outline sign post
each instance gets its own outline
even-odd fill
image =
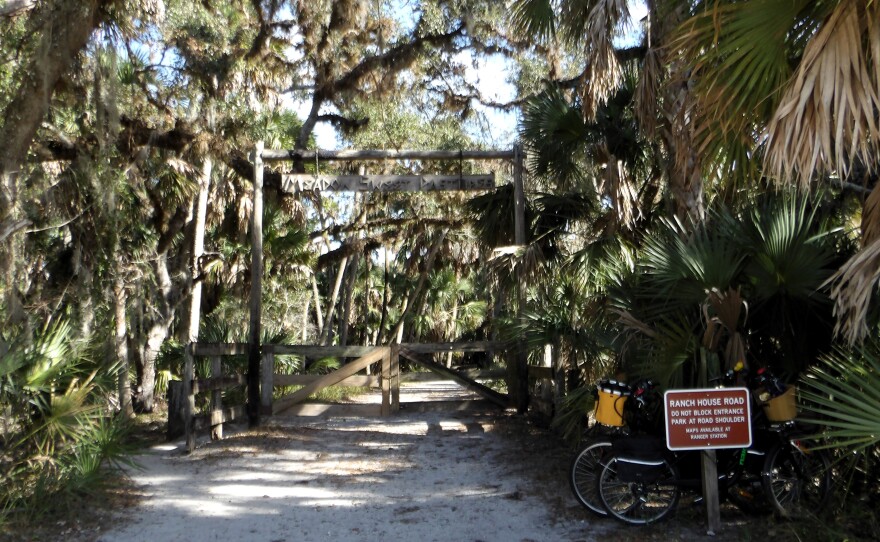
[[[667,448],[671,450],[701,450],[703,485],[708,517],[708,534],[713,535],[720,529],[720,510],[715,449],[730,448],[748,448],[752,443],[749,391],[745,388],[720,388],[716,389],[670,390],[664,394],[664,404]]]

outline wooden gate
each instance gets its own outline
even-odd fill
[[[401,410],[400,393],[401,380],[400,357],[424,367],[477,393],[492,404],[502,408],[509,407],[509,397],[478,382],[480,376],[503,377],[505,373],[475,374],[449,368],[432,360],[431,354],[457,352],[499,352],[505,349],[501,343],[484,341],[463,343],[408,343],[374,347],[357,346],[263,345],[261,359],[262,374],[260,388],[256,394],[261,398],[260,409],[263,414],[312,415],[327,413],[343,415],[391,415]],[[248,345],[243,343],[224,344],[190,343],[185,350],[184,378],[179,387],[179,397],[169,403],[169,427],[179,425],[186,436],[186,447],[190,452],[195,448],[195,432],[210,428],[212,439],[222,439],[224,423],[244,418],[246,412],[245,405],[223,405],[220,390],[247,384],[244,374],[223,375],[221,371],[221,357],[226,356],[241,356],[248,353]],[[327,387],[344,383],[365,386],[379,386],[382,393],[381,405],[320,405],[305,403],[309,397]],[[358,358],[325,375],[293,375],[275,374],[275,356],[292,354],[316,358],[331,357]],[[210,377],[195,378],[194,364],[197,357],[211,358]],[[196,414],[196,394],[212,393],[208,414]],[[274,399],[275,388],[304,385],[294,393]],[[379,363],[378,375],[361,374],[370,366]],[[255,395],[254,390],[248,390],[247,397]]]
[[[280,345],[266,346],[276,354],[309,354],[316,357],[348,355],[357,354],[361,356],[329,374],[318,377],[274,375],[272,382],[263,381],[264,389],[272,389],[303,382],[306,386],[289,395],[274,400],[266,413],[313,414],[321,413],[322,406],[303,406],[306,399],[324,388],[354,379],[361,384],[371,384],[378,378],[382,393],[382,401],[378,412],[366,405],[350,405],[348,411],[337,409],[337,413],[351,413],[390,415],[400,410],[400,388],[401,384],[400,357],[422,366],[475,392],[499,407],[506,408],[509,403],[508,397],[478,382],[474,375],[451,369],[433,361],[429,356],[434,353],[499,351],[504,349],[499,343],[487,342],[469,343],[408,343],[376,347],[329,347]],[[369,366],[379,362],[381,367],[378,377],[356,376]]]

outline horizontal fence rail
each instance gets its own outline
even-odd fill
[[[382,403],[378,413],[388,415],[399,410],[400,382],[411,381],[452,380],[479,393],[496,405],[507,406],[508,397],[480,384],[477,380],[503,378],[506,370],[451,369],[432,361],[428,355],[453,352],[470,353],[504,351],[507,347],[506,343],[490,341],[444,343],[406,343],[387,346],[335,346],[272,344],[262,345],[260,408],[263,414],[276,414],[287,411],[326,387],[337,385],[348,386],[379,387],[382,391]],[[250,349],[248,343],[192,343],[186,346],[183,380],[169,403],[169,431],[181,421],[188,452],[195,448],[196,432],[211,428],[211,439],[221,439],[223,435],[223,424],[243,418],[247,413],[246,405],[226,406],[222,404],[222,391],[234,387],[248,385],[245,374],[222,375],[222,358],[230,356],[247,356]],[[291,355],[312,358],[356,358],[331,373],[324,375],[298,375],[275,374],[275,356]],[[402,356],[429,369],[431,373],[414,373],[400,374],[399,360]],[[211,358],[210,378],[194,378],[195,360],[198,356]],[[195,415],[195,398],[199,393],[212,393],[209,414]],[[277,399],[273,397],[273,390],[291,386],[303,386],[294,393]],[[358,374],[377,362],[380,366],[380,375]],[[353,411],[360,405],[347,405]]]

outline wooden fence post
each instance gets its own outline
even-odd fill
[[[703,496],[706,503],[707,513],[707,534],[713,536],[720,531],[721,527],[720,510],[720,501],[718,485],[716,453],[714,449],[701,451],[701,470],[703,486]]]
[[[275,356],[274,345],[266,345],[263,350],[262,358],[261,377],[261,406],[262,414],[267,415],[271,415],[273,406],[274,377],[274,358]]]
[[[252,250],[250,302],[250,319],[247,379],[247,409],[250,427],[259,426],[261,396],[259,391],[260,381],[261,355],[261,304],[263,261],[263,242],[262,233],[263,211],[263,179],[264,175],[262,155],[263,149],[263,141],[256,144],[253,156],[254,173],[253,194],[253,202],[251,222]]]
[[[193,391],[194,370],[193,347],[193,343],[188,343],[185,349],[185,360],[183,384],[184,406],[184,431],[186,438],[186,444],[187,452],[192,452],[195,447],[195,429],[193,421],[193,417],[195,409],[195,403]]]
[[[215,420],[215,413],[219,412],[218,423],[211,425],[211,440],[223,440],[223,421],[222,388],[218,387],[212,391],[211,408],[211,420]],[[222,360],[221,356],[212,356],[211,379],[218,379],[222,378]]]
[[[389,349],[381,359],[381,368],[380,375],[382,395],[381,416],[389,416],[391,412],[391,353]]]
[[[515,243],[520,250],[525,250],[528,241],[526,237],[525,214],[526,199],[524,189],[524,172],[523,149],[518,143],[514,148],[514,171],[513,175],[514,193],[514,211]],[[529,403],[528,374],[528,356],[525,343],[522,339],[518,339],[513,358],[513,367],[510,373],[512,377],[510,394],[514,400],[517,413],[526,414]],[[525,278],[522,265],[517,265],[516,303],[517,321],[521,320],[526,297],[525,292]]]
[[[183,382],[178,380],[170,380],[168,383],[168,412],[167,437],[169,441],[173,440],[185,434],[184,420],[185,416],[185,404],[187,399],[184,395]]]
[[[390,352],[390,370],[391,402],[391,413],[398,413],[400,409],[400,344],[392,344]]]

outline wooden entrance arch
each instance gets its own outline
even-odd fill
[[[261,301],[263,262],[262,224],[264,164],[268,162],[291,162],[389,160],[508,160],[513,162],[515,242],[519,247],[525,245],[525,200],[523,184],[523,155],[519,145],[510,150],[460,150],[456,151],[424,150],[350,150],[346,151],[310,150],[265,150],[262,142],[258,142],[252,154],[254,169],[253,207],[251,228],[252,238],[252,283],[250,293],[250,316],[248,342],[247,400],[247,412],[251,426],[259,425],[260,413],[272,414],[272,393],[273,355],[264,356],[260,341],[262,312]],[[403,176],[369,175],[325,176],[290,173],[282,175],[282,189],[294,193],[301,190],[357,191],[416,191],[483,190],[494,187],[494,175],[409,175]],[[527,368],[524,350],[518,347],[514,372],[516,386],[517,410],[524,411],[527,399]],[[516,295],[521,298],[520,289]]]

